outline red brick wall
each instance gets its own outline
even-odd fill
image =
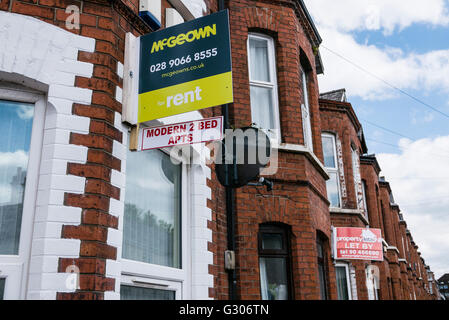
[[[266,192],[265,188],[245,187],[236,191],[235,206],[237,220],[236,234],[237,296],[241,299],[260,299],[259,269],[257,239],[259,224],[267,222],[279,222],[289,225],[292,230],[291,246],[292,250],[292,272],[295,299],[317,299],[319,295],[319,285],[317,275],[316,235],[318,229],[330,239],[330,221],[326,197],[325,180],[307,158],[299,154],[279,152],[279,173],[269,178],[276,183],[272,192]],[[253,31],[268,34],[275,39],[280,112],[282,136],[283,141],[292,144],[303,144],[300,103],[302,93],[300,84],[299,71],[300,48],[304,51],[313,67],[315,65],[313,49],[298,20],[294,8],[284,5],[292,1],[229,1],[233,71],[234,103],[230,108],[231,123],[238,127],[250,125],[251,121],[247,56],[247,33]],[[226,248],[226,220],[223,188],[218,185],[214,174],[210,183],[213,198],[211,204],[215,221],[210,224],[213,229],[214,266],[210,267],[214,275],[215,288],[213,293],[216,299],[228,299],[228,284],[227,275],[223,267],[223,253]],[[311,81],[309,88],[314,136],[314,151],[322,159],[318,105],[318,93],[316,71],[309,74]],[[330,261],[330,250],[328,250],[328,262],[331,296],[335,298],[335,285],[331,280],[335,278]]]

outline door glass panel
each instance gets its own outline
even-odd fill
[[[123,257],[127,259],[176,268],[181,268],[181,165],[176,165],[172,163],[169,156],[157,150],[142,152],[128,152],[127,161],[127,170],[123,245]]]
[[[120,292],[120,299],[123,300],[175,300],[175,291],[169,290],[165,290],[150,288],[137,287],[133,286],[121,285]]]
[[[0,300],[3,300],[4,294],[5,282],[6,282],[4,278],[2,279],[0,279]]]
[[[262,300],[287,300],[288,298],[287,266],[286,258],[260,258],[260,271]]]
[[[5,255],[17,255],[19,251],[19,245],[25,187],[26,178],[34,110],[34,105],[0,100],[0,206],[0,254]]]
[[[270,82],[269,62],[268,53],[268,41],[263,39],[250,38],[249,42],[250,48],[250,68],[251,80]]]
[[[345,267],[336,267],[337,288],[338,295],[338,299],[341,300],[349,300],[347,280],[347,276],[346,269]]]

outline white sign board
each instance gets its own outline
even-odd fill
[[[145,128],[142,130],[141,151],[182,145],[221,140],[223,135],[223,117],[213,117],[215,118],[210,118],[186,122],[167,125],[154,127]]]

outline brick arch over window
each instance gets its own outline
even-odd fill
[[[88,105],[92,102],[92,90],[75,87],[75,77],[92,77],[93,65],[89,63],[78,61],[78,52],[94,52],[95,40],[73,34],[56,26],[28,16],[0,11],[0,80],[21,84],[40,91],[47,101],[44,123],[43,141],[39,175],[39,184],[35,209],[34,229],[28,270],[23,270],[29,275],[23,278],[27,280],[26,299],[55,299],[58,292],[74,291],[66,286],[67,275],[59,270],[61,257],[75,261],[80,255],[80,240],[62,236],[63,225],[80,225],[82,209],[68,206],[64,202],[64,196],[68,192],[82,195],[85,191],[86,178],[67,174],[67,164],[71,162],[82,164],[87,162],[88,147],[70,144],[70,138],[73,133],[88,135],[91,123],[90,118],[72,114],[73,104]]]

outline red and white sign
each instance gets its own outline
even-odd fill
[[[334,228],[333,236],[334,238],[334,259],[341,259],[346,260],[350,259],[383,261],[383,245],[381,231],[380,229],[356,228],[348,228],[345,227],[341,228]]]
[[[215,118],[210,118],[192,121],[161,126],[145,128],[142,131],[141,150],[148,150],[167,147],[198,143],[221,140],[223,135],[223,117],[213,117]]]

